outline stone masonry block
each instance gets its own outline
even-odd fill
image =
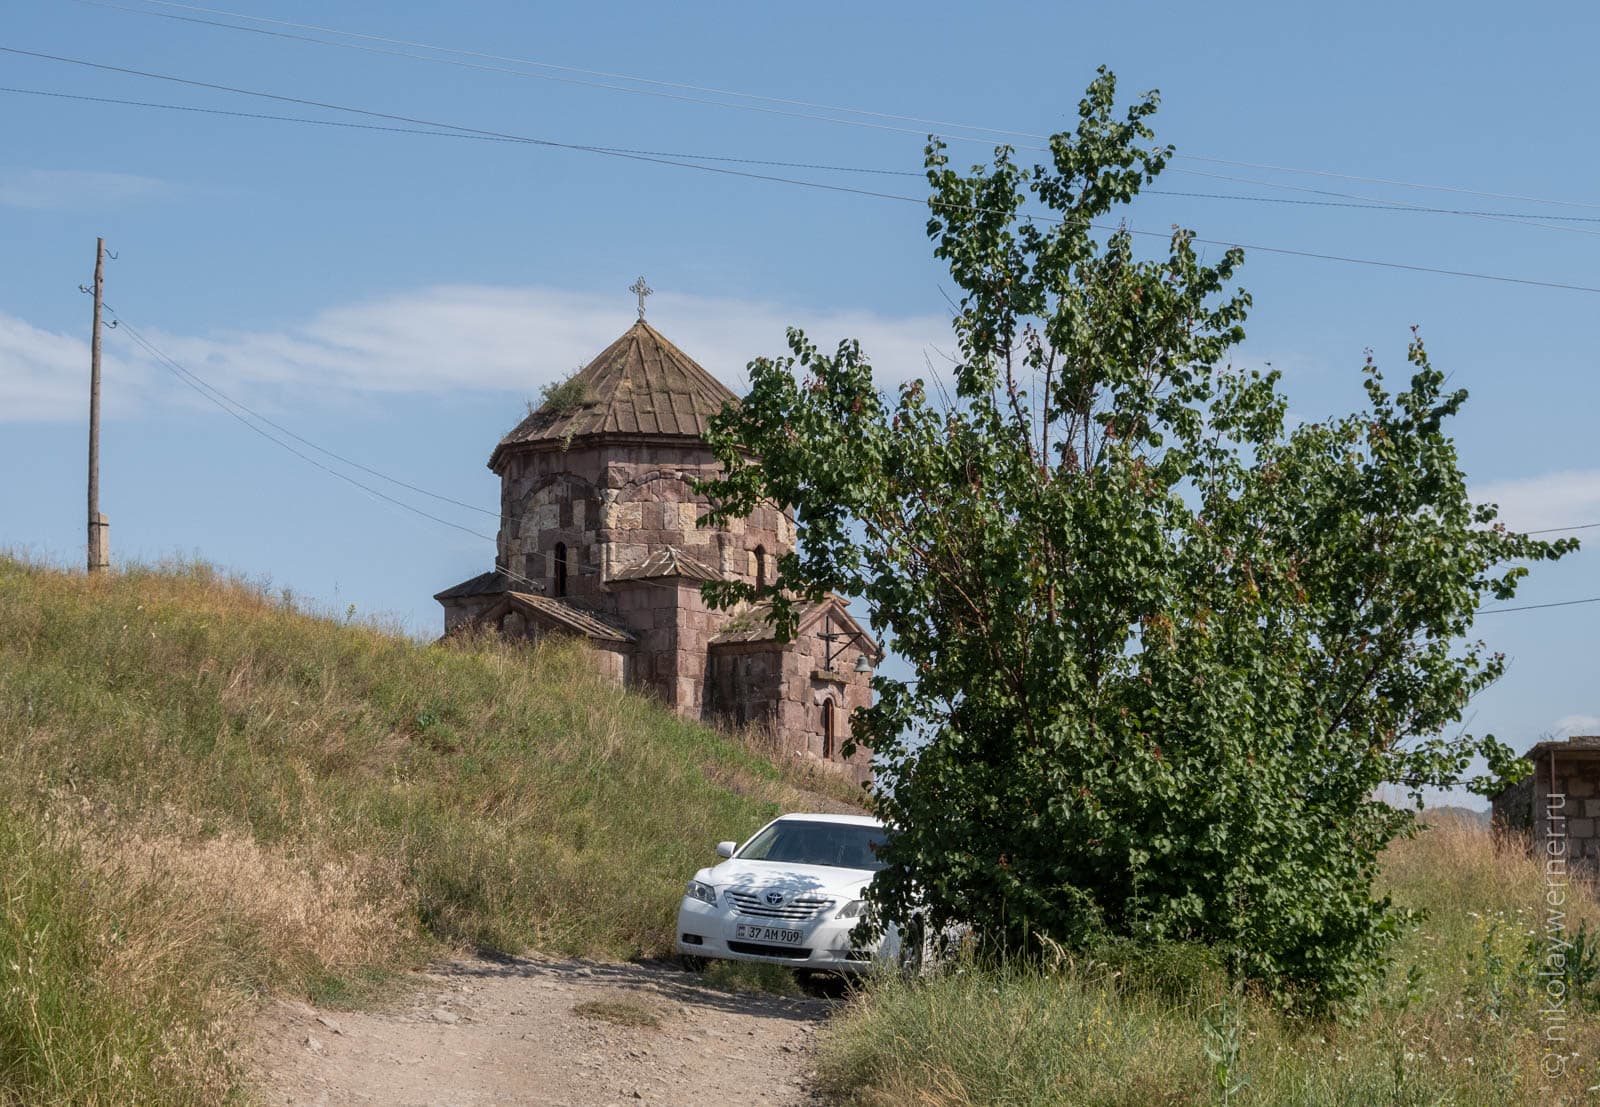
[[[701,693],[702,684],[700,678],[679,676],[675,682],[675,697],[674,701],[680,712],[696,718],[700,713]]]

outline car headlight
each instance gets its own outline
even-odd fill
[[[692,898],[703,902],[714,907],[717,902],[716,890],[713,886],[694,880],[690,880],[687,885],[685,894],[686,898]]]
[[[860,899],[855,899],[847,903],[837,914],[836,918],[855,918],[861,916],[865,910],[865,902]]]

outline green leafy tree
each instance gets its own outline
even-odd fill
[[[874,626],[916,670],[911,682],[877,678],[877,705],[854,716],[854,731],[883,765],[875,804],[898,832],[872,893],[880,922],[925,909],[931,925],[965,921],[994,949],[1035,950],[1039,938],[1081,947],[1106,935],[1215,944],[1236,974],[1262,982],[1288,1003],[1323,1009],[1355,996],[1381,967],[1404,912],[1371,894],[1378,854],[1412,819],[1378,798],[1379,789],[1456,786],[1477,754],[1503,773],[1515,760],[1501,743],[1449,732],[1471,696],[1501,675],[1503,659],[1469,637],[1480,602],[1510,598],[1529,561],[1555,558],[1574,546],[1507,532],[1491,507],[1473,506],[1445,423],[1464,403],[1412,337],[1410,384],[1392,393],[1368,356],[1365,411],[1288,429],[1277,375],[1230,368],[1250,297],[1228,289],[1242,252],[1203,264],[1186,229],[1173,231],[1164,257],[1141,258],[1129,230],[1102,222],[1161,172],[1173,150],[1151,145],[1154,92],[1117,116],[1114,77],[1103,69],[1080,104],[1076,131],[1052,137],[1049,164],[1024,168],[1001,146],[991,166],[956,172],[938,141],[928,146],[929,235],[959,291],[952,393],[933,398],[920,379],[885,397],[855,341],[826,354],[793,329],[787,357],[752,361],[750,394],[716,421],[712,439],[726,474],[706,487],[722,520],[771,501],[796,508],[800,542],[765,588],[732,582],[708,587],[714,603],[768,600],[780,633],[793,633],[798,602],[834,592],[864,596]]]

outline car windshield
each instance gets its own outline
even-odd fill
[[[880,827],[809,820],[783,820],[771,824],[755,836],[738,854],[739,859],[803,864],[877,871],[886,865],[876,854],[886,839],[886,832]]]

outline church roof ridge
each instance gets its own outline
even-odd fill
[[[642,581],[673,577],[710,581],[720,581],[725,579],[723,574],[711,566],[674,546],[669,545],[656,551],[637,564],[623,568],[612,575],[611,580],[615,582]]]
[[[867,629],[850,613],[848,599],[830,591],[819,601],[796,600],[796,638],[804,635],[826,614],[842,623],[846,631],[862,648],[876,659],[881,656],[881,647]],[[776,640],[776,628],[770,620],[771,600],[763,600],[752,604],[735,614],[707,643],[711,647]]]
[[[577,438],[608,435],[705,438],[711,418],[729,402],[738,403],[737,395],[641,317],[570,379],[570,390],[566,396],[552,396],[502,439],[490,458],[489,468],[496,469],[508,450],[571,442]]]

